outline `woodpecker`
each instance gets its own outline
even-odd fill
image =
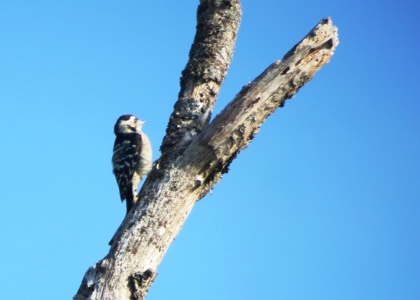
[[[114,131],[116,138],[114,143],[112,161],[113,170],[119,189],[121,201],[126,200],[127,210],[127,215],[136,200],[136,190],[143,176],[147,175],[151,169],[152,165],[152,156],[151,145],[149,139],[142,131],[142,125],[146,122],[140,120],[133,115],[127,114],[119,117],[114,127]]]

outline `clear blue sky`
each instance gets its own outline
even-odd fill
[[[330,16],[339,29],[340,44],[331,62],[291,100],[268,119],[248,149],[242,152],[212,193],[198,203],[158,269],[159,274],[147,300],[166,299],[289,299],[335,300],[356,299],[417,299],[420,294],[420,92],[419,84],[420,8],[417,1],[323,1],[244,0],[242,21],[234,58],[215,110],[220,111],[246,83],[252,80],[265,68],[284,54],[324,17]],[[109,249],[107,244],[125,215],[125,204],[120,203],[110,164],[113,142],[113,125],[119,115],[130,112],[147,121],[144,129],[152,141],[155,160],[159,155],[159,148],[179,87],[179,80],[194,35],[197,1],[17,1],[0,2],[0,63],[1,195],[0,226],[3,238],[0,249],[2,264],[0,275],[2,299],[69,299],[76,293],[86,269],[105,256]]]

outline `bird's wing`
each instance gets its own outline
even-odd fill
[[[114,148],[112,160],[113,168],[113,173],[114,173],[119,187],[121,200],[125,199],[128,192],[132,192],[132,182],[133,176],[140,158],[140,154],[142,142],[140,134],[132,133],[134,134],[126,134],[123,136],[119,135],[116,139],[114,144]]]

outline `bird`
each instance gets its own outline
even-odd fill
[[[126,114],[119,117],[114,126],[114,132],[116,136],[113,148],[112,163],[113,170],[119,189],[121,201],[126,201],[127,210],[126,215],[130,211],[136,201],[136,190],[142,178],[149,173],[152,167],[152,150],[150,142],[148,138],[142,131],[142,127],[145,122],[130,114]]]

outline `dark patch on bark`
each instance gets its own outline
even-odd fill
[[[131,293],[130,300],[140,300],[144,299],[152,283],[158,274],[153,272],[149,269],[144,272],[138,272],[131,275],[128,279],[128,286]]]

